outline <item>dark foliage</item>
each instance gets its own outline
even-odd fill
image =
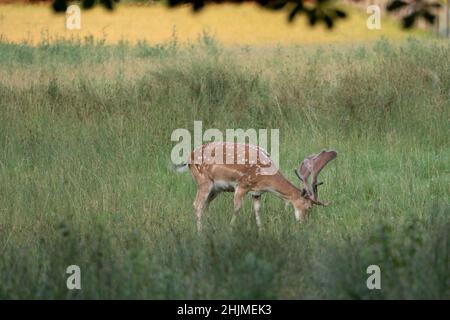
[[[434,23],[436,17],[435,10],[441,6],[438,2],[421,0],[410,1],[396,0],[392,0],[387,6],[387,10],[391,12],[404,10],[402,11],[407,13],[403,17],[402,22],[404,28],[409,28],[413,27],[417,19],[422,18],[430,24]]]

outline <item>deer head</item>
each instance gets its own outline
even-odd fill
[[[310,200],[312,204],[327,206],[330,203],[324,203],[318,200],[318,187],[324,183],[317,181],[318,176],[321,171],[326,165],[330,161],[337,157],[337,152],[333,150],[322,150],[320,153],[307,156],[300,165],[298,170],[295,168],[295,173],[300,180],[302,181],[303,185],[302,196],[306,199]],[[313,183],[309,184],[308,179],[311,174],[312,176],[312,182]]]

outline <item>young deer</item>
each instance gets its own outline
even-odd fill
[[[203,145],[193,151],[187,164],[176,166],[179,172],[189,168],[198,188],[195,200],[193,204],[196,214],[198,231],[202,229],[201,218],[203,210],[209,206],[210,202],[222,192],[234,192],[234,212],[231,222],[233,224],[241,207],[243,198],[247,193],[251,193],[257,226],[261,226],[260,212],[261,202],[260,198],[262,193],[271,192],[293,206],[296,220],[301,222],[305,220],[308,210],[314,205],[329,205],[318,200],[318,186],[322,184],[317,182],[318,175],[325,165],[337,156],[336,150],[323,150],[319,153],[306,157],[295,172],[303,184],[303,188],[299,189],[286,179],[276,167],[269,155],[262,149],[253,145],[228,142],[216,142]],[[312,174],[312,184],[308,184],[308,178]]]

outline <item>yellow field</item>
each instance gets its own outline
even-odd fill
[[[396,22],[388,19],[383,20],[381,30],[369,30],[366,26],[367,14],[362,10],[347,9],[351,16],[338,24],[335,29],[329,31],[322,25],[311,28],[303,17],[291,24],[287,24],[287,11],[274,12],[262,9],[253,4],[229,5],[211,5],[198,14],[193,14],[189,7],[170,9],[162,5],[142,6],[119,5],[112,14],[101,8],[81,12],[81,30],[65,30],[65,15],[55,15],[48,5],[0,5],[0,37],[9,41],[37,43],[43,39],[82,38],[89,36],[112,43],[124,40],[134,43],[139,40],[145,40],[151,43],[159,43],[171,39],[175,33],[178,41],[196,40],[204,30],[225,45],[257,45],[278,44],[365,41],[375,40],[383,36],[396,39],[402,38],[411,33],[403,32]],[[415,34],[426,34],[415,30]]]

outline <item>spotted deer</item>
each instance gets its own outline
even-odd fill
[[[306,157],[295,171],[295,173],[304,186],[300,189],[286,179],[277,168],[267,152],[258,146],[228,142],[214,142],[205,144],[192,151],[188,162],[184,164],[175,166],[179,172],[189,169],[197,185],[197,194],[193,204],[196,215],[197,228],[200,232],[202,226],[201,219],[203,211],[208,208],[210,203],[222,192],[234,192],[234,213],[231,221],[233,225],[240,210],[244,196],[248,193],[252,196],[253,207],[255,212],[257,226],[261,227],[260,209],[261,205],[261,195],[266,192],[272,193],[282,199],[288,204],[292,204],[296,220],[302,222],[304,221],[310,208],[314,205],[329,205],[318,200],[318,188],[323,182],[317,182],[318,175],[328,162],[336,158],[337,152],[333,150],[323,150],[319,153]],[[311,185],[308,181],[309,175],[313,176]]]

